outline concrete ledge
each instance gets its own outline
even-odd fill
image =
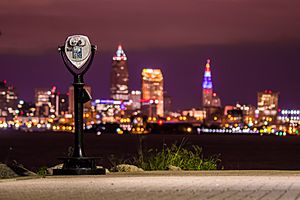
[[[200,171],[169,171],[153,171],[131,172],[111,172],[104,175],[48,175],[44,177],[38,176],[19,177],[4,179],[0,179],[0,183],[2,182],[19,181],[37,179],[63,179],[74,178],[78,179],[83,178],[96,178],[131,177],[153,177],[159,176],[163,177],[182,176],[239,176],[271,176],[269,177],[278,176],[288,176],[286,177],[295,176],[300,176],[300,171],[271,170],[228,170]]]
[[[213,199],[217,200],[226,199],[251,199],[255,200],[272,199],[282,200],[299,199],[300,195],[300,171],[195,171],[172,172],[168,171],[153,171],[151,172],[127,173],[111,173],[107,175],[95,176],[86,175],[74,176],[49,176],[45,178],[25,179],[11,179],[0,181],[0,199],[12,200],[23,199],[39,200],[42,199],[69,199],[77,200],[87,199],[92,200],[105,199],[110,200],[155,199],[168,200],[197,199]]]

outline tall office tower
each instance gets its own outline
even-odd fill
[[[64,114],[68,113],[69,105],[69,98],[68,94],[59,94],[59,113],[60,115],[64,115]]]
[[[269,116],[273,118],[274,118],[277,116],[278,106],[279,96],[279,92],[275,92],[270,90],[266,90],[262,92],[258,92],[257,97],[257,109],[258,109],[261,116]]]
[[[43,88],[37,88],[39,89],[35,89],[35,103],[36,111],[35,115],[37,116],[41,116],[46,117],[50,116],[50,111],[51,103],[50,101],[51,91],[47,89]]]
[[[17,110],[18,98],[15,88],[13,86],[9,86],[7,85],[5,79],[4,81],[0,81],[0,118],[1,116],[6,117],[12,117],[17,114],[16,111]]]
[[[45,117],[54,116],[58,116],[59,114],[59,96],[56,90],[56,87],[54,86],[50,89],[42,89],[44,88],[35,89],[35,101],[36,113],[35,111],[36,116],[41,116]]]
[[[50,103],[51,104],[50,111],[51,114],[55,114],[55,116],[59,116],[59,92],[58,94],[56,86],[53,86],[50,91],[51,93],[49,97]]]
[[[164,116],[164,96],[163,81],[163,77],[162,73],[160,69],[143,69],[142,74],[142,109],[144,113],[151,117],[156,116]]]
[[[170,95],[165,91],[164,92],[164,114],[167,115],[172,112],[172,100]]]
[[[202,89],[203,87],[202,94],[202,104],[204,108],[213,106],[212,105],[213,95],[213,86],[211,76],[210,64],[210,60],[208,58],[207,63],[205,69],[205,71],[203,80]]]
[[[68,92],[68,97],[69,95],[68,102],[68,106],[69,114],[74,114],[74,87],[72,86],[70,86]],[[88,103],[84,103],[84,112],[87,112],[91,110],[91,101],[86,102]],[[85,85],[84,88],[85,89],[87,90],[89,94],[92,94],[92,90],[91,86],[87,85]]]
[[[141,91],[137,90],[135,91],[131,91],[131,93],[129,95],[129,101],[131,104],[131,110],[140,110],[141,108]]]
[[[111,76],[111,86],[110,90],[111,94],[111,98],[115,100],[128,100],[128,96],[129,92],[128,85],[129,78],[128,67],[127,58],[125,53],[121,45],[119,45],[115,55],[113,58]]]

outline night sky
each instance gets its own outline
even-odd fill
[[[85,80],[93,89],[93,98],[109,98],[109,91],[111,60],[118,45],[121,41],[129,60],[130,89],[140,89],[141,83],[140,74],[143,67],[162,68],[165,82],[165,88],[173,100],[173,106],[174,110],[201,106],[201,87],[206,59],[211,58],[212,73],[214,89],[221,98],[223,104],[248,103],[256,105],[256,92],[267,89],[280,91],[280,108],[300,108],[299,76],[300,72],[300,0],[186,0],[182,1],[152,0],[91,0],[87,1],[73,0],[25,0],[21,1],[1,0],[0,5],[0,63],[1,68],[0,79],[6,80],[17,88],[21,98],[32,101],[34,97],[34,88],[56,85],[61,92],[65,92],[72,81],[72,77],[64,66],[57,50],[57,45],[62,45],[68,35],[81,34],[88,35],[92,43],[98,46],[98,51],[91,69],[86,75]]]

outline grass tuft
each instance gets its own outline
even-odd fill
[[[154,150],[150,149],[147,153],[137,159],[134,160],[134,164],[141,168],[145,170],[167,170],[170,165],[174,166],[179,167],[183,170],[216,170],[220,161],[219,156],[213,156],[208,158],[204,158],[202,148],[198,146],[194,145],[189,149],[182,147],[182,144],[178,145],[173,144],[170,147],[164,146],[162,150]]]

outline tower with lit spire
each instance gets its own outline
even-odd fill
[[[112,60],[111,82],[110,93],[110,97],[115,100],[128,100],[129,94],[128,84],[129,78],[128,68],[127,57],[123,49],[121,44],[119,44],[116,52]]]
[[[208,59],[206,64],[205,69],[203,81],[202,88],[202,104],[204,108],[210,107],[212,106],[213,94],[213,87],[211,74],[210,63],[210,59]]]

